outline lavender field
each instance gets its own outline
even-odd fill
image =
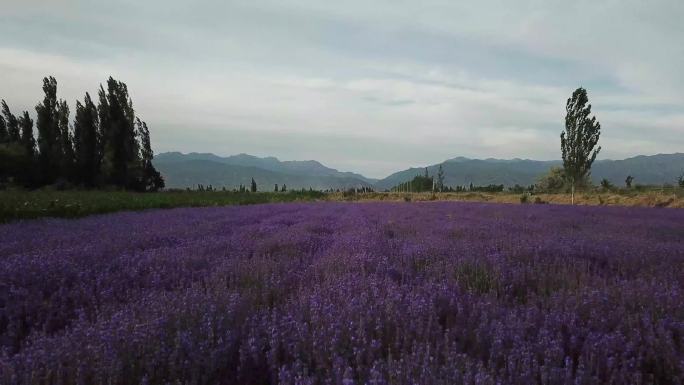
[[[160,210],[103,215],[76,220],[36,220],[0,226],[0,383],[5,384],[595,384],[683,384],[684,375],[684,210],[433,202],[429,203],[316,203]]]

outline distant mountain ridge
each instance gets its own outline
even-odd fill
[[[380,191],[388,189],[423,173],[426,167],[416,167],[396,172],[380,180],[365,177],[357,173],[340,171],[326,166],[315,160],[299,161],[281,161],[274,157],[260,157],[244,154],[223,157],[208,153],[192,153],[168,152],[157,155],[154,159],[154,164],[166,179],[169,188],[193,187],[199,184],[230,188],[248,184],[254,177],[261,191],[271,191],[276,183],[285,184],[290,188],[341,189],[356,187],[372,187]],[[430,175],[436,175],[439,165],[443,167],[446,185],[452,186],[473,184],[477,185],[500,184],[507,186],[533,184],[552,167],[562,165],[561,160],[541,161],[526,159],[473,159],[462,157],[456,157],[440,163],[426,166]],[[652,184],[675,183],[678,176],[684,172],[684,153],[646,156],[642,155],[620,160],[597,160],[592,167],[592,178],[596,184],[604,178],[617,185],[623,185],[627,175],[633,175],[636,184]]]
[[[525,186],[533,184],[552,167],[562,167],[562,160],[542,161],[524,159],[495,159],[491,158],[483,160],[458,157],[447,160],[443,163],[426,166],[430,175],[436,175],[441,164],[445,174],[445,184],[449,186],[466,185],[472,184],[477,185],[502,184],[506,186],[520,185]],[[591,176],[594,183],[598,183],[604,178],[616,185],[623,185],[627,175],[633,175],[635,184],[653,184],[676,183],[677,178],[684,172],[684,152],[673,154],[660,154],[649,156],[640,155],[622,160],[596,160],[591,169]],[[415,175],[424,173],[425,167],[420,168],[412,168],[394,173],[376,182],[374,186],[381,190],[388,189],[410,179]]]
[[[289,188],[338,189],[370,187],[378,180],[368,178],[351,172],[342,172],[325,166],[315,160],[299,161],[281,161],[274,157],[266,157],[262,158],[246,154],[240,154],[226,157],[222,157],[209,153],[193,153],[185,154],[178,152],[167,152],[155,156],[154,165],[166,179],[167,187],[174,188],[194,187],[200,184],[207,186],[234,188],[241,184],[248,186],[253,177],[256,181],[260,191],[272,191],[275,184],[281,186],[285,183]]]

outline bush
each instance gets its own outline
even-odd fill
[[[547,174],[544,175],[539,178],[535,187],[535,191],[551,193],[562,193],[570,191],[570,185],[565,177],[565,173],[562,167],[552,167]],[[576,186],[580,189],[590,187],[592,184],[589,174]]]
[[[530,192],[534,190],[534,185],[526,186],[528,187],[522,186],[518,185],[520,184],[516,184],[513,186],[508,188],[509,191],[513,193],[523,193]]]
[[[615,187],[610,181],[604,178],[603,178],[600,183],[601,190],[602,189],[606,191],[612,191]]]
[[[520,197],[520,202],[521,204],[525,204],[529,203],[529,194],[525,193],[523,193]]]
[[[560,167],[552,167],[548,173],[539,178],[537,183],[535,186],[535,190],[546,192],[562,192],[566,190],[566,183],[565,179],[564,170]]]

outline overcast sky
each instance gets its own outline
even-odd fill
[[[594,112],[602,125],[601,158],[622,158],[639,154],[684,152],[684,1],[660,1],[437,1],[303,0],[191,1],[157,0],[98,1],[54,0],[0,0],[0,95],[16,113],[27,108],[35,118],[35,105],[42,97],[42,76],[54,75],[59,82],[58,94],[72,105],[87,91],[92,93],[110,75],[127,83],[137,112],[150,126],[154,151],[211,152],[224,156],[243,152],[261,156],[270,155],[286,160],[316,159],[331,167],[379,178],[405,167],[433,164],[455,156],[548,159],[560,159],[559,141],[566,99],[578,85],[588,89]]]

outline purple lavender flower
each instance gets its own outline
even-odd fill
[[[684,380],[684,210],[431,202],[427,203],[321,203],[162,210],[105,215],[75,220],[46,219],[0,225],[0,384],[484,384],[682,384]]]

